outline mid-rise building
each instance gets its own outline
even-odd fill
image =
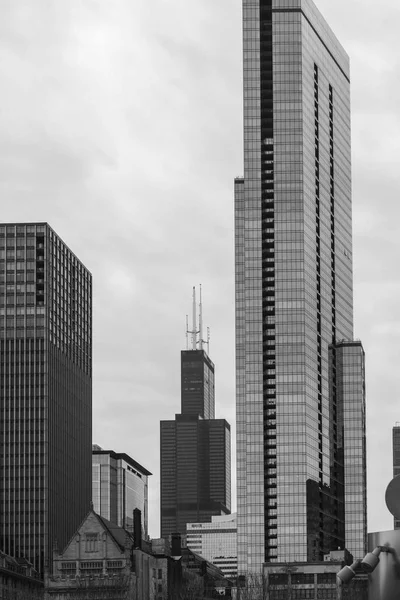
[[[161,421],[160,428],[160,447],[161,469],[160,485],[161,497],[161,537],[167,537],[173,533],[186,534],[186,524],[193,522],[209,522],[212,516],[230,514],[231,474],[230,426],[225,419],[215,419],[214,378],[214,365],[203,347],[201,321],[198,329],[196,321],[196,313],[194,309],[193,338],[193,348],[181,352],[181,414],[175,415],[175,420]],[[198,341],[197,336],[200,331],[200,336]]]
[[[92,489],[94,510],[103,517],[128,531],[133,532],[134,522],[134,510],[138,509],[141,513],[142,533],[143,539],[147,539],[148,535],[148,478],[151,474],[149,471],[125,453],[119,453],[109,450],[103,450],[99,445],[93,445],[92,458]]]
[[[0,531],[0,549],[6,554],[27,559],[41,576],[51,555],[54,542],[65,544],[86,514],[91,501],[92,387],[92,275],[47,223],[16,223],[0,225]]]
[[[362,345],[353,343],[353,309],[350,102],[350,76],[348,56],[311,0],[243,0],[244,114],[244,176],[235,180],[236,335],[238,571],[261,573],[263,563],[319,562],[332,550],[347,547],[357,558],[365,555],[366,541],[365,501],[364,366]],[[359,432],[351,431],[352,421],[362,428]],[[343,360],[346,356],[353,361],[350,369]],[[350,389],[357,386],[356,401]]]
[[[237,525],[236,512],[235,514],[220,516],[214,516],[210,523],[187,523],[187,547],[218,567],[227,579],[236,579],[237,575]]]
[[[400,475],[400,423],[395,423],[397,424],[393,427],[392,434],[392,440],[393,462],[393,477]],[[394,529],[400,529],[400,520],[394,518]]]

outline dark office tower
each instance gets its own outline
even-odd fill
[[[181,352],[181,414],[198,415],[204,419],[215,419],[214,375],[214,364],[209,358],[204,350],[190,350]]]
[[[87,512],[91,499],[91,396],[92,350],[91,275],[64,243],[46,223],[0,225],[0,383],[1,387],[0,420],[0,550],[17,557],[26,557],[43,576],[44,566],[49,562],[55,542],[61,550],[69,540]]]
[[[397,422],[395,428],[394,426],[392,432],[393,454],[393,477],[400,475],[400,424]],[[400,529],[400,520],[394,518],[394,529]]]
[[[181,351],[181,414],[177,414],[174,421],[161,421],[160,427],[161,489],[161,536],[166,537],[173,533],[186,533],[186,523],[211,522],[211,517],[230,513],[231,485],[230,425],[224,419],[214,419],[214,365],[203,348],[201,318],[201,310],[200,315],[199,331],[197,331],[195,310],[192,337],[192,350]]]
[[[340,435],[345,442],[350,436],[338,426],[352,398],[344,393],[342,409],[338,397],[340,355],[347,357],[347,348],[329,351],[339,341],[353,339],[350,113],[349,59],[311,0],[243,0],[244,70],[244,177],[235,180],[237,409],[238,572],[260,571],[262,563],[322,560],[324,555],[347,544],[348,532],[353,531],[352,542],[365,534],[365,509],[355,516],[345,482],[355,480],[344,455],[340,455]],[[354,468],[365,490],[365,470],[360,461]],[[350,375],[360,382],[362,371]]]

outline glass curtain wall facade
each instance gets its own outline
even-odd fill
[[[400,475],[400,424],[396,424],[392,431],[392,437],[393,459],[393,477]],[[400,520],[394,518],[394,529],[400,529]]]
[[[128,455],[101,449],[94,445],[92,459],[92,492],[94,510],[101,516],[122,528],[133,533],[134,523],[133,513],[136,508],[141,511],[142,535],[144,539],[148,539],[148,478],[152,474]]]
[[[337,427],[337,449],[333,448],[331,453],[335,455],[334,469],[340,471],[341,456],[343,456],[344,492],[343,496],[344,510],[345,545],[347,550],[355,557],[364,556],[367,550],[367,509],[366,486],[366,434],[365,381],[365,356],[361,341],[339,342],[330,350],[336,355],[332,363],[335,370],[332,374],[332,379],[336,385],[336,390],[331,397],[336,399],[332,406],[336,406],[337,414],[332,418],[333,428]],[[335,488],[336,496],[342,497],[340,477],[335,476],[339,483],[339,494]],[[336,432],[331,437],[333,447]]]
[[[189,350],[181,352],[181,414],[175,415],[175,420],[160,421],[160,451],[161,473],[160,483],[161,505],[161,536],[166,537],[174,533],[186,534],[186,523],[210,521],[212,516],[230,513],[231,493],[231,462],[230,425],[224,419],[215,419],[214,376],[214,365],[204,350]]]
[[[0,225],[0,546],[1,550],[16,557],[26,557],[42,576],[56,541],[61,548],[68,542],[90,507],[91,493],[92,375],[92,278],[89,272],[51,228],[45,223]]]
[[[238,571],[260,571],[263,562],[318,561],[329,551],[344,545],[343,492],[334,470],[337,453],[336,408],[330,394],[330,345],[338,340],[353,338],[350,111],[349,61],[346,54],[311,0],[243,0],[244,102],[244,178],[235,179],[237,417]]]

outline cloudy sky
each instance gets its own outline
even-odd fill
[[[185,315],[191,310],[191,287],[202,282],[205,324],[211,326],[210,354],[216,365],[217,415],[234,423],[233,177],[243,173],[242,145],[241,0],[0,0],[0,189],[2,221],[47,220],[90,270],[94,278],[94,443],[127,453],[153,472],[150,490],[150,535],[159,536],[159,419],[173,419],[180,408],[180,350],[185,347]],[[355,309],[355,336],[364,342],[367,359],[369,530],[390,529],[393,521],[384,504],[384,493],[391,476],[391,428],[400,417],[400,234],[400,107],[399,0],[317,0],[317,4],[352,58]]]

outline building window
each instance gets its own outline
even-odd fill
[[[96,533],[87,533],[86,536],[86,552],[97,552],[98,550],[98,534]]]

